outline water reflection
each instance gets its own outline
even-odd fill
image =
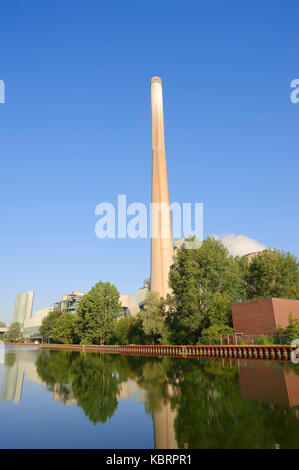
[[[111,419],[118,419],[116,412],[121,401],[131,398],[144,405],[145,412],[152,416],[155,449],[194,448],[299,448],[299,369],[297,365],[249,360],[245,361],[237,360],[157,358],[62,351],[51,351],[21,348],[6,349],[5,366],[0,400],[11,400],[15,403],[21,402],[24,378],[41,385],[53,394],[53,400],[82,409],[92,425],[108,423]],[[134,413],[128,425],[134,427]],[[118,448],[118,443],[114,441],[114,447]]]
[[[259,402],[293,407],[299,405],[299,375],[296,374],[296,371],[290,368],[283,368],[277,363],[271,363],[266,366],[260,362],[252,361],[251,363],[239,366],[239,372],[241,392],[244,398],[251,399]]]
[[[1,392],[1,400],[11,400],[16,404],[21,401],[24,376],[25,372],[28,380],[39,384],[43,384],[43,382],[40,378],[36,368],[36,351],[32,350],[16,349],[8,349],[4,357],[5,369]]]

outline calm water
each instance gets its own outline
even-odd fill
[[[299,448],[299,367],[288,363],[211,359],[152,358],[63,351],[48,351],[35,348],[2,346],[0,353],[0,378],[1,390],[0,413],[0,448],[201,448]]]

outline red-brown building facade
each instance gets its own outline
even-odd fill
[[[270,335],[275,333],[279,326],[284,328],[288,326],[289,320],[289,315],[291,312],[293,317],[299,319],[299,300],[294,300],[275,298],[256,300],[236,303],[232,305],[232,309],[233,325],[236,333],[241,333],[245,335],[250,335],[254,336],[259,335]]]

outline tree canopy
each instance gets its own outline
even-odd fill
[[[79,338],[82,344],[103,344],[109,340],[113,332],[115,322],[117,318],[122,310],[122,307],[119,301],[119,293],[116,287],[108,282],[99,282],[83,297],[76,313],[76,319],[75,332]]]
[[[165,324],[165,320],[167,315],[167,311],[166,302],[160,298],[158,294],[154,292],[149,292],[146,297],[144,309],[140,314],[142,325],[143,330],[146,336],[148,336],[152,344],[159,342],[163,344],[167,344],[168,340],[168,333],[167,328]]]
[[[52,335],[54,328],[55,330],[57,320],[59,319],[62,314],[61,310],[57,310],[51,312],[43,319],[42,324],[39,330],[39,332],[43,339],[49,339]]]
[[[171,322],[175,337],[181,341],[194,343],[203,330],[214,324],[232,325],[230,304],[241,299],[244,292],[244,285],[243,274],[240,268],[239,258],[232,258],[221,241],[210,238],[206,238],[199,249],[187,249],[183,246],[176,251],[174,262],[169,275],[169,283],[173,292],[174,312]]]
[[[276,250],[264,250],[253,257],[249,263],[247,257],[231,257],[221,241],[210,238],[206,238],[199,249],[188,249],[183,246],[175,251],[174,262],[169,274],[169,283],[173,293],[168,312],[167,324],[171,332],[172,343],[192,343],[211,327],[215,328],[232,327],[231,304],[240,301],[250,300],[273,297],[295,299],[299,299],[299,264],[297,258],[289,253]]]
[[[299,299],[299,264],[297,258],[293,255],[282,251],[270,250],[265,250],[254,256],[250,263],[242,264],[246,289],[246,293],[245,297],[249,300],[254,299],[274,297],[280,298]]]
[[[10,342],[19,342],[23,339],[23,335],[20,323],[16,322],[13,322],[9,327],[7,332],[4,337],[5,341]]]
[[[233,334],[231,304],[240,301],[271,297],[299,299],[299,263],[294,255],[276,250],[264,250],[253,257],[250,262],[246,257],[232,257],[222,242],[213,238],[207,238],[200,246],[194,248],[194,244],[184,244],[176,250],[173,263],[169,275],[169,285],[173,293],[163,300],[156,292],[147,293],[144,309],[135,317],[122,317],[122,311],[118,289],[108,282],[98,282],[83,298],[75,315],[58,311],[51,312],[43,321],[40,332],[43,337],[59,343],[102,344],[106,343],[119,344],[195,344],[200,336],[209,337],[216,341],[220,334]],[[291,320],[288,337],[294,336],[298,324]]]
[[[142,327],[142,320],[138,314],[136,317],[130,317],[128,316],[118,319],[115,323],[113,334],[110,340],[112,344],[126,345],[127,344],[145,344],[146,340],[146,337]]]
[[[286,336],[286,340],[289,344],[290,343],[294,340],[299,339],[299,320],[293,317],[291,313],[290,313],[289,317],[289,321],[288,326],[285,330],[284,333]]]
[[[75,320],[73,314],[66,312],[59,316],[52,331],[51,336],[52,340],[56,343],[67,344],[72,344],[75,338],[74,329],[74,324]]]

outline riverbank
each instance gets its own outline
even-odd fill
[[[153,356],[188,357],[213,357],[246,359],[247,358],[263,360],[269,359],[283,361],[290,361],[292,352],[297,348],[292,346],[270,345],[203,345],[199,346],[181,345],[174,346],[174,345],[165,346],[161,345],[82,345],[56,344],[15,343],[3,343],[7,345],[32,346],[41,348],[93,352],[97,352],[134,355]]]

